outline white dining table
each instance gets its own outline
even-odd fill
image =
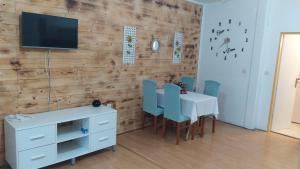
[[[180,94],[181,106],[181,112],[186,116],[190,118],[192,123],[196,122],[200,116],[213,115],[217,117],[219,113],[218,104],[218,99],[215,97],[202,94],[194,92],[187,92],[187,94]],[[157,89],[157,96],[158,106],[163,107],[164,107],[164,90],[162,89]]]

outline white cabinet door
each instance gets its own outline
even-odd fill
[[[56,144],[51,144],[53,145],[43,146],[45,147],[40,147],[28,150],[19,152],[19,169],[35,169],[43,167],[54,163],[56,159],[56,155],[57,153],[56,148]]]
[[[54,125],[47,125],[49,126],[45,126],[28,129],[22,130],[16,132],[17,145],[17,149],[18,151],[25,150],[36,147],[41,146],[42,146],[54,143],[56,138],[55,133],[56,133],[55,129],[56,129]]]

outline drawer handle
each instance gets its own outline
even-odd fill
[[[101,121],[103,122],[99,122],[98,125],[105,125],[109,123],[109,121]]]
[[[45,158],[46,156],[43,154],[40,155],[31,157],[32,162],[33,161]]]
[[[31,141],[42,139],[46,136],[44,135],[38,135],[40,136],[35,136],[30,138]]]
[[[102,142],[108,140],[108,137],[104,137],[97,140],[100,142]]]

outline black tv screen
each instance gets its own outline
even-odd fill
[[[23,12],[22,15],[21,36],[22,34],[21,41],[21,46],[24,48],[52,48],[73,49],[78,49],[78,20],[69,18],[52,16],[46,15]]]

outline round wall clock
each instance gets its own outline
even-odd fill
[[[248,29],[244,27],[242,22],[235,22],[231,19],[229,19],[225,22],[218,22],[218,23],[216,27],[211,29],[211,35],[209,39],[210,45],[210,49],[213,55],[217,57],[221,57],[226,61],[231,58],[235,58],[235,59],[242,55],[245,51],[247,46],[248,41],[249,43],[248,33]]]

